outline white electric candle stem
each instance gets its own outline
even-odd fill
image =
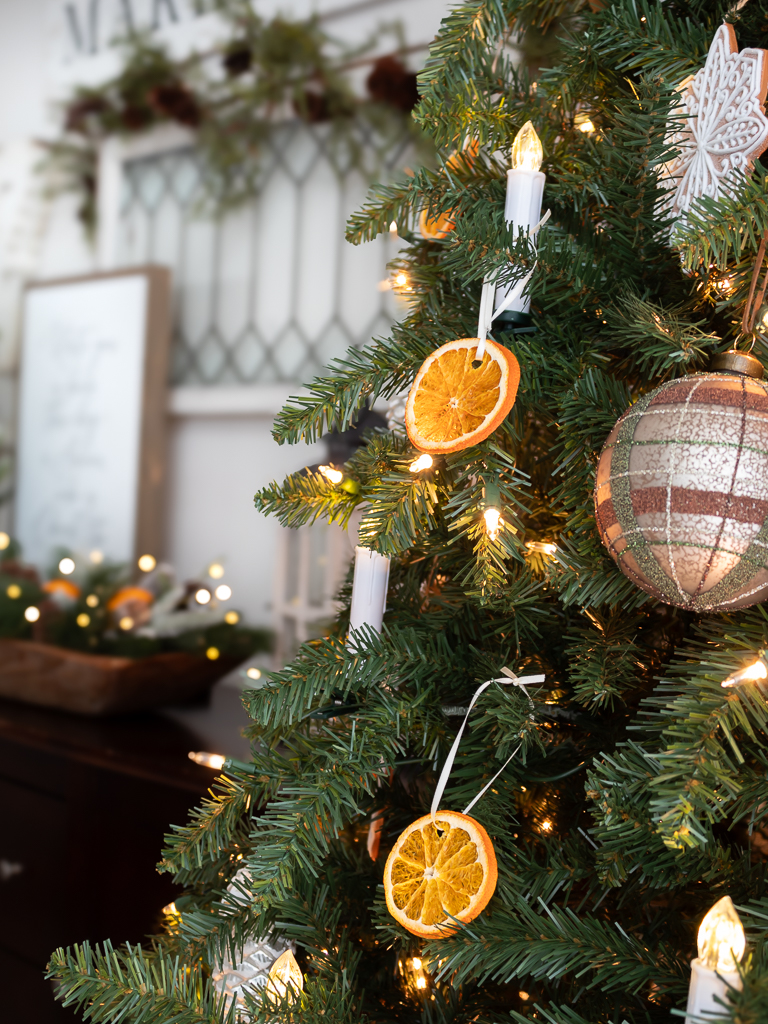
[[[543,154],[541,143],[532,124],[529,120],[519,131],[514,141],[512,149],[511,167],[507,172],[507,184],[505,218],[516,240],[521,230],[528,235],[540,220],[544,186],[546,177],[540,170]],[[526,314],[530,307],[530,298],[524,293],[507,307],[508,311]],[[495,308],[500,306],[514,285],[496,287]]]
[[[385,609],[390,567],[390,559],[364,547],[359,546],[355,547],[355,564],[352,597],[350,612],[350,636],[360,627],[367,625],[380,633]]]
[[[741,991],[742,983],[737,967],[745,952],[745,935],[739,916],[730,898],[726,895],[713,906],[702,921],[697,938],[699,956],[691,962],[691,976],[686,1013],[685,1024],[698,1024],[702,1017],[723,1017],[729,987]]]

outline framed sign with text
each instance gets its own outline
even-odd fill
[[[15,529],[25,560],[46,571],[61,547],[83,554],[98,551],[111,560],[126,562],[145,552],[159,554],[162,540],[163,495],[166,473],[166,400],[171,318],[170,271],[162,266],[149,266],[30,285],[25,294],[19,398],[19,423]]]

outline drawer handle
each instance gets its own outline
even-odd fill
[[[0,881],[6,882],[15,876],[23,872],[24,868],[23,864],[13,862],[0,858]]]

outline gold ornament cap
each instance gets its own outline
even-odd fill
[[[721,371],[741,374],[758,379],[764,378],[764,368],[761,362],[755,357],[748,353],[735,350],[730,350],[713,356],[710,367],[710,371]]]

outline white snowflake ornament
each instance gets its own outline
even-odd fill
[[[706,196],[714,198],[734,185],[739,177],[751,172],[754,161],[768,146],[768,119],[763,111],[768,87],[768,50],[747,48],[739,52],[734,29],[730,24],[722,24],[715,35],[704,67],[680,84],[681,103],[674,118],[686,117],[684,122],[669,133],[668,140],[680,153],[664,166],[660,179],[672,192],[663,205],[677,217],[678,223],[684,222],[694,200]]]

